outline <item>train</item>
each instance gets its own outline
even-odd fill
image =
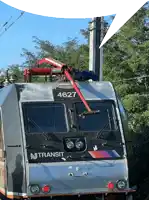
[[[24,70],[24,82],[17,83],[8,79],[3,82],[3,86],[0,90],[0,191],[2,196],[8,199],[30,199],[65,198],[67,197],[81,199],[86,198],[106,200],[119,199],[132,200],[135,192],[129,185],[129,179],[127,155],[127,150],[125,142],[125,134],[128,130],[128,122],[126,113],[122,103],[110,81],[98,81],[98,77],[92,72],[82,71],[77,70],[52,58],[43,58],[37,62],[37,66],[30,67]],[[32,81],[34,76],[41,76],[45,77],[45,81],[36,83]],[[43,62],[47,67],[42,67]]]

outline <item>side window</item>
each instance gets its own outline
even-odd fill
[[[127,112],[123,105],[121,101],[121,99],[117,93],[116,95],[117,99],[119,108],[120,110],[120,114],[124,121],[125,119],[127,122],[128,118]]]
[[[128,117],[127,112],[124,107],[119,97],[117,96],[118,103],[120,111],[120,116],[121,116],[123,128],[125,135],[126,136],[128,132]]]
[[[124,120],[125,120],[129,119],[127,117],[127,113],[122,103],[118,97],[118,102],[121,116]]]

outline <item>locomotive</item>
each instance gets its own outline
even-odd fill
[[[5,86],[0,89],[0,164],[0,191],[7,199],[26,199],[45,198],[72,197],[81,198],[85,197],[90,198],[98,198],[103,200],[120,199],[132,200],[134,190],[129,187],[129,182],[127,158],[127,154],[125,142],[125,134],[127,131],[127,119],[125,111],[121,102],[112,84],[105,81],[100,82],[94,73],[85,71],[81,72],[51,58],[45,58],[38,61],[36,66],[24,70],[24,83],[14,83],[7,80]],[[38,83],[32,82],[34,76],[45,76],[45,81]],[[42,63],[47,63],[48,67],[39,67]]]

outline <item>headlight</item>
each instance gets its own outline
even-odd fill
[[[84,147],[84,143],[81,141],[76,141],[75,146],[78,150],[82,149]]]
[[[71,140],[67,140],[66,143],[66,147],[69,149],[73,149],[74,148],[74,144]]]
[[[117,185],[117,188],[121,190],[125,189],[127,185],[127,182],[124,180],[119,180],[116,185]]]
[[[30,188],[31,193],[36,194],[40,193],[40,189],[38,185],[31,185]]]

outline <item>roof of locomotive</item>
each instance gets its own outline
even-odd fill
[[[49,82],[47,83],[19,83],[11,84],[5,87],[0,90],[0,105],[2,105],[4,101],[8,98],[13,100],[13,95],[17,94],[18,100],[19,101],[54,101],[53,90],[54,89],[58,87],[58,88],[62,88],[64,89],[68,88],[72,88],[71,84],[68,82]],[[116,97],[114,89],[111,83],[109,82],[104,81],[100,82],[96,82],[92,81],[94,82],[77,82],[77,84],[81,92],[87,101],[88,100],[111,99],[116,100]]]

